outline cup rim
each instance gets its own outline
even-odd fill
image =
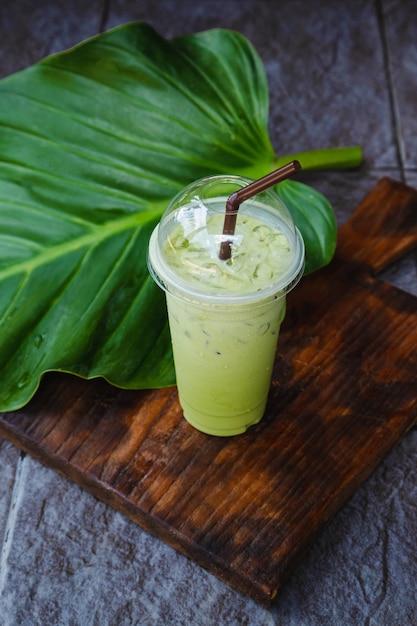
[[[151,235],[148,248],[147,263],[149,271],[153,279],[160,288],[173,295],[180,296],[188,300],[207,303],[213,305],[239,305],[260,302],[270,299],[274,299],[283,297],[294,288],[303,276],[305,265],[305,252],[304,241],[298,228],[294,226],[295,233],[294,240],[297,254],[287,273],[271,285],[254,291],[240,294],[232,293],[213,294],[190,286],[187,282],[170,269],[159,250],[158,241],[159,223],[154,229]]]

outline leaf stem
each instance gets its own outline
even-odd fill
[[[342,147],[319,149],[291,154],[278,157],[275,163],[275,167],[282,165],[289,161],[298,160],[301,164],[304,171],[309,170],[317,170],[347,168],[354,168],[360,166],[362,162],[362,150],[361,146],[352,146],[348,147]]]
[[[255,180],[264,176],[277,169],[286,163],[294,160],[299,161],[304,171],[347,169],[359,167],[362,162],[362,150],[361,146],[351,146],[349,147],[336,147],[319,149],[289,154],[277,157],[272,161],[261,161],[245,168],[241,168],[238,172],[234,170],[229,173],[247,176]]]

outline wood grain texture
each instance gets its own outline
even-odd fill
[[[208,436],[193,429],[183,420],[175,388],[137,392],[115,389],[102,380],[86,381],[61,374],[47,374],[33,400],[20,411],[0,414],[0,435],[72,480],[258,602],[268,606],[321,529],[417,419],[417,298],[380,281],[375,273],[417,244],[417,191],[388,179],[381,179],[340,232],[338,250],[333,262],[326,268],[306,278],[290,296],[287,316],[281,333],[267,410],[262,422],[243,435],[227,439]]]

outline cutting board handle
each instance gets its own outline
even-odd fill
[[[384,176],[364,199],[350,219],[339,230],[339,236],[336,255],[343,260],[355,261],[368,266],[372,273],[376,274],[417,246],[417,191],[399,182]]]

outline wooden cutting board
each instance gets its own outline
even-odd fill
[[[33,400],[20,411],[0,414],[0,434],[118,510],[231,585],[268,607],[284,582],[322,528],[417,419],[417,299],[375,278],[377,272],[417,245],[417,191],[388,179],[381,179],[340,232],[337,254],[330,266],[304,279],[290,295],[287,316],[281,333],[268,406],[264,420],[244,435],[226,439],[205,435],[191,428],[182,417],[175,388],[153,391],[134,392],[115,389],[102,380],[86,381],[62,374],[47,374]]]

